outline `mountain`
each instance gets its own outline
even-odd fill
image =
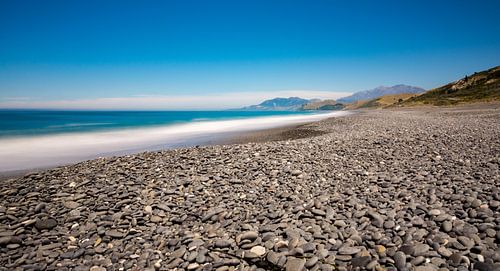
[[[304,110],[340,110],[344,108],[344,105],[334,100],[310,100],[312,101],[308,103],[303,105],[301,109]]]
[[[496,66],[496,67],[467,76],[461,79],[443,86],[428,91],[422,94],[407,100],[402,105],[417,105],[422,104],[439,105],[451,105],[461,103],[484,102],[500,100],[500,66]]]
[[[421,93],[426,91],[421,88],[413,86],[403,85],[405,84],[401,84],[390,87],[381,86],[373,89],[357,92],[349,96],[336,100],[341,103],[352,103],[361,100],[371,100],[382,96],[391,94],[410,93]]]
[[[303,105],[309,103],[311,100],[304,99],[297,97],[290,97],[288,98],[277,98],[266,100],[259,104],[246,107],[242,108],[242,110],[300,110]]]
[[[398,105],[409,99],[413,97],[418,96],[418,94],[408,93],[400,93],[402,94],[397,94],[385,95],[374,99],[368,100],[360,100],[347,105],[346,104],[346,109],[350,110],[366,108],[385,108],[393,106]]]

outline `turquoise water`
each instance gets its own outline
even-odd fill
[[[138,128],[174,124],[214,120],[242,119],[266,116],[271,116],[305,114],[313,114],[313,112],[281,111],[65,111],[43,110],[0,110],[0,137],[29,136],[52,134],[90,132],[123,129],[124,128]]]

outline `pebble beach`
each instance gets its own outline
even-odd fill
[[[418,270],[500,270],[500,107],[496,105],[448,108],[425,108],[359,111],[354,114],[267,133],[263,132],[237,138],[227,144],[187,148],[97,159],[0,181],[0,270],[254,270]]]

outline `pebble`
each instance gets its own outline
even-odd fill
[[[251,248],[250,251],[251,252],[255,254],[259,257],[263,256],[264,254],[265,256],[266,251],[265,247],[259,246],[255,246]]]
[[[96,159],[0,181],[0,269],[11,270],[201,270],[233,271],[294,270],[446,270],[495,270],[500,260],[499,246],[500,234],[500,189],[497,184],[499,161],[494,150],[500,149],[500,109],[474,111],[430,108],[425,111],[383,110],[331,119],[301,126],[301,133],[316,133],[316,137],[260,143],[218,145],[150,152]]]
[[[35,226],[38,230],[50,230],[57,226],[57,220],[50,218],[45,218],[36,221]]]
[[[287,271],[302,271],[305,265],[306,260],[293,257],[288,257],[286,262],[285,269]]]
[[[404,252],[398,251],[398,253],[397,251],[393,257],[393,258],[395,262],[396,267],[400,270],[407,269],[405,268],[406,264],[406,256]]]

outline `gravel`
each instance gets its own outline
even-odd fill
[[[2,181],[0,186],[0,270],[340,270],[362,269],[379,270],[500,270],[500,110],[496,108],[461,108],[451,109],[376,110],[304,125],[299,129],[313,131],[314,137],[298,139],[190,148],[97,159]]]

